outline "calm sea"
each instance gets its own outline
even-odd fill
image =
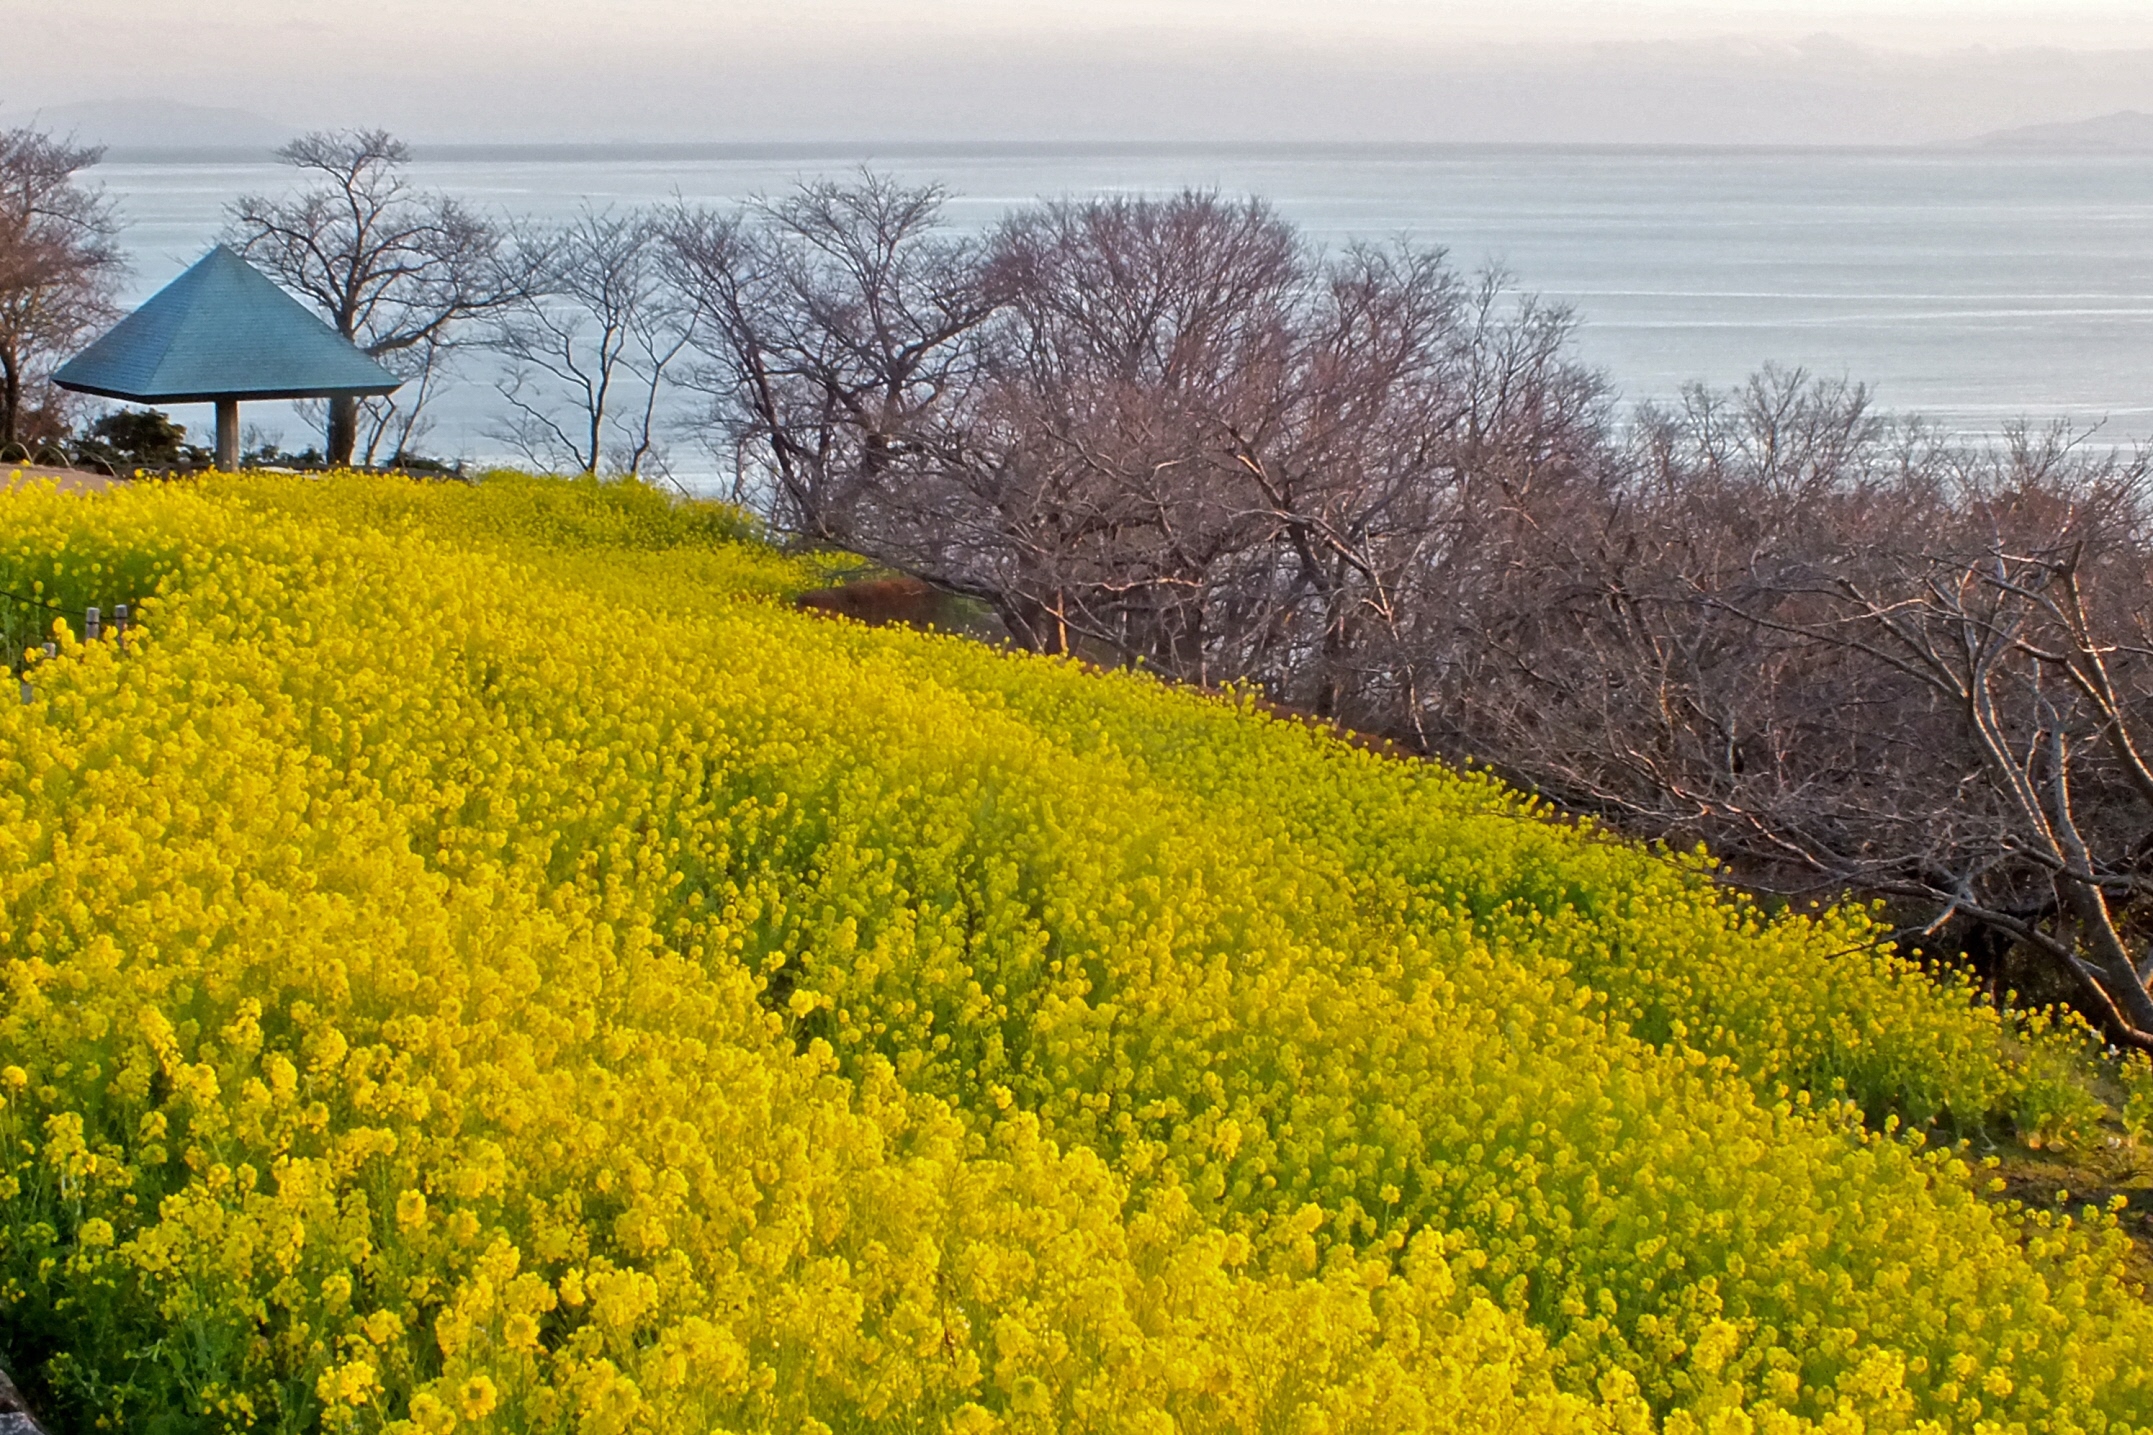
[[[974,228],[1035,197],[1202,187],[1260,195],[1325,242],[1404,235],[1446,247],[1459,265],[1501,264],[1521,287],[1572,305],[1580,318],[1577,347],[1630,400],[1668,397],[1690,380],[1729,385],[1769,360],[1870,383],[1880,402],[1972,432],[1994,432],[2016,418],[2067,419],[2117,443],[2153,438],[2153,156],[2028,156],[1949,151],[1769,151],[1480,147],[1331,147],[967,146],[894,148],[742,146],[663,150],[441,150],[421,154],[411,178],[492,211],[559,219],[585,204],[722,203],[866,164],[950,188],[952,222]],[[285,190],[290,173],[266,158],[118,156],[95,172],[125,209],[135,297],[145,297],[203,252],[234,195]],[[479,459],[499,453],[494,397],[483,360],[467,359],[462,380],[440,398],[427,450]],[[266,404],[246,417],[295,441],[305,436],[289,410]],[[684,432],[675,443],[675,463],[687,472],[709,466]]]

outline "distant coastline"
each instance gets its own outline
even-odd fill
[[[2082,120],[2039,124],[1989,132],[1968,142],[1972,148],[2003,152],[2038,153],[2072,153],[2153,154],[2153,115],[2131,109]]]
[[[1210,157],[1221,159],[1330,156],[1419,158],[1477,154],[1684,154],[1916,153],[1950,150],[2007,154],[2153,154],[2153,113],[2124,109],[2093,118],[2028,125],[1925,144],[1686,143],[1572,140],[1401,139],[1227,140],[1193,138],[1131,139],[999,139],[950,135],[777,137],[749,135],[707,140],[653,140],[623,136],[579,141],[503,142],[467,138],[436,142],[415,138],[413,152],[423,162],[455,164],[551,164],[873,160],[899,161],[946,157],[1023,159]],[[110,98],[34,109],[0,106],[0,126],[29,123],[106,148],[108,161],[123,164],[261,164],[302,127],[251,110],[206,106],[159,98]]]
[[[246,155],[250,158],[269,153],[297,133],[299,128],[247,109],[199,105],[158,98],[111,98],[32,108],[11,105],[0,111],[0,128],[27,125],[113,150],[176,151]]]
[[[1641,157],[1838,156],[1912,157],[1993,149],[2000,154],[2085,154],[2137,152],[2115,148],[1990,144],[1986,137],[1924,144],[1724,144],[1563,141],[1376,140],[1270,141],[1162,140],[1043,141],[963,138],[894,140],[890,139],[532,142],[412,142],[413,159],[422,164],[484,165],[517,164],[569,165],[785,162],[899,163],[926,160],[1138,160],[1186,157],[1220,160],[1319,160],[1327,158],[1420,160],[1504,155]],[[273,160],[274,145],[107,144],[105,162],[126,165],[259,164]]]

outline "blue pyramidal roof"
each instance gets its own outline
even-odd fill
[[[169,403],[385,394],[400,382],[228,247],[220,245],[57,371],[53,380],[65,389],[123,400]]]

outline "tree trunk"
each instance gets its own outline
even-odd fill
[[[18,441],[19,437],[22,385],[19,365],[9,356],[0,353],[0,445],[9,445]]]
[[[326,461],[330,467],[347,467],[352,464],[356,445],[358,425],[358,402],[354,397],[331,397],[329,402],[325,452]]]
[[[2065,877],[2056,881],[2058,894],[2086,934],[2092,965],[2122,1018],[2141,1035],[2153,1035],[2153,995],[2138,977],[2131,959],[2118,934],[2103,894],[2088,884]]]

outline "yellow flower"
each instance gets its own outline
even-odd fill
[[[491,1379],[482,1373],[465,1379],[458,1388],[457,1406],[465,1419],[474,1421],[482,1419],[494,1410],[497,1402],[497,1390]]]
[[[1555,822],[1487,777],[1381,758],[1228,701],[927,635],[820,623],[774,601],[822,580],[727,512],[628,484],[514,478],[439,486],[343,475],[0,495],[0,589],[85,604],[143,598],[127,647],[73,644],[37,666],[38,702],[0,704],[0,1248],[52,1249],[35,1310],[0,1288],[0,1320],[44,1319],[85,1380],[141,1379],[235,1430],[287,1407],[293,1370],[311,1370],[326,1429],[449,1432],[461,1419],[583,1435],[856,1424],[900,1428],[1279,1429],[1855,1429],[1998,1427],[2153,1428],[2152,1322],[2113,1218],[2000,1212],[1956,1150],[1911,1139],[1941,1115],[2057,1141],[2109,1128],[2086,1035],[1922,973],[1864,910],[1770,916],[1720,890],[1703,864]],[[229,1331],[182,1392],[112,1332],[171,1332],[177,1319]],[[2153,1122],[2153,1062],[2115,1072],[2126,1128]]]
[[[422,1391],[412,1396],[409,1405],[410,1420],[421,1430],[431,1435],[445,1435],[455,1427],[457,1421],[456,1412],[430,1392]]]
[[[396,1205],[396,1219],[399,1229],[408,1233],[421,1229],[427,1224],[428,1206],[426,1198],[422,1192],[408,1188],[399,1195]]]
[[[378,1372],[373,1364],[364,1360],[351,1360],[330,1368],[317,1379],[315,1389],[317,1396],[327,1404],[353,1406],[367,1403],[378,1384]]]

